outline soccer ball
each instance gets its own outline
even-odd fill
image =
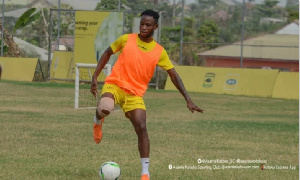
[[[99,169],[99,173],[100,179],[105,180],[119,180],[121,176],[121,170],[118,164],[114,162],[106,162],[102,164]]]

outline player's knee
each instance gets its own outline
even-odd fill
[[[142,123],[139,123],[135,125],[135,129],[137,134],[146,133],[147,132],[146,123],[140,122]]]
[[[97,106],[97,111],[98,113],[102,118],[110,114],[110,112],[114,110],[114,100],[112,98],[106,97],[104,97],[100,99],[100,102],[98,108]]]

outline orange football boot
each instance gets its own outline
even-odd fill
[[[98,144],[101,142],[102,138],[102,125],[104,121],[104,117],[103,119],[102,117],[101,122],[98,126],[95,122],[94,125],[94,141]]]
[[[149,174],[144,174],[141,176],[141,180],[150,180],[149,176],[147,175]]]

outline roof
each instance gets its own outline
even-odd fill
[[[66,47],[72,47],[70,48],[74,47],[74,37],[70,37],[72,36],[68,37],[60,37],[59,40],[59,49],[61,46]],[[52,42],[52,50],[56,50],[58,49],[57,46],[57,42],[58,44],[57,39],[56,37],[55,41]]]
[[[61,0],[61,4],[68,4],[76,10],[95,10],[95,9],[97,5],[100,1],[98,0]],[[58,0],[46,0],[50,3],[57,7],[58,5]]]
[[[33,7],[38,9],[45,8],[52,8],[53,6],[53,4],[51,4],[48,2],[46,1],[34,0],[29,4],[28,3],[27,7],[32,8],[33,8]]]
[[[12,11],[4,12],[4,17],[11,17],[18,18],[22,16],[24,12],[25,12],[30,8],[34,7],[39,9],[40,8],[45,7],[50,8],[48,7],[53,7],[53,5],[48,3],[49,2],[44,2],[36,0],[35,0],[31,1],[32,2],[28,1],[25,2],[31,2],[28,4],[25,4],[28,6],[23,8],[17,9]],[[2,17],[2,14],[0,14],[0,17]]]
[[[243,52],[243,57],[248,58],[258,59],[281,60],[286,60],[299,61],[299,35],[288,35],[274,34],[266,35],[249,39],[244,41]],[[200,56],[213,56],[237,58],[241,57],[241,42],[221,47],[211,50],[206,51],[198,54]]]
[[[6,17],[11,17],[18,18],[31,7],[35,7],[39,8],[42,6],[47,6],[48,8],[54,6],[58,7],[58,1],[56,0],[46,0],[45,2],[41,2],[36,0],[32,1],[27,0],[22,2],[21,0],[19,1],[25,4],[23,5],[27,5],[27,7],[18,9],[11,11],[5,12],[4,15]],[[61,4],[68,4],[76,10],[94,10],[99,2],[99,0],[83,0],[85,1],[79,0],[61,0]],[[13,2],[10,3],[18,4],[18,1],[16,0]],[[2,15],[0,12],[0,17],[2,17]]]
[[[26,8],[22,8],[11,11],[6,12],[4,13],[4,17],[10,17],[19,18],[22,14],[28,10],[27,6]],[[0,17],[2,17],[2,13],[0,13]]]
[[[276,32],[275,34],[284,34],[295,35],[299,35],[299,25],[297,23],[293,22],[289,24]]]
[[[6,3],[4,4],[8,4],[21,5],[26,5],[30,3],[32,1],[30,0],[9,0],[4,2]]]
[[[41,60],[48,61],[48,51],[44,49],[27,42],[19,38],[15,37],[13,37],[14,41],[19,47],[19,48],[28,52],[33,52],[33,54],[37,54],[40,56],[36,58],[39,58]]]
[[[277,2],[276,6],[281,7],[286,7],[287,3],[287,0],[278,0],[278,4]],[[265,2],[265,0],[253,0],[247,3],[256,4],[264,4]],[[239,3],[242,4],[243,2],[243,0],[234,0],[234,1]],[[247,2],[246,0],[245,2]]]

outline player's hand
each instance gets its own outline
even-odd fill
[[[194,112],[195,111],[203,113],[204,110],[199,108],[200,107],[198,107],[192,102],[188,102],[187,105],[188,108],[193,114]]]
[[[93,97],[97,97],[97,92],[98,94],[97,87],[97,78],[94,78],[93,76],[91,83],[91,87],[90,92],[95,96]]]

